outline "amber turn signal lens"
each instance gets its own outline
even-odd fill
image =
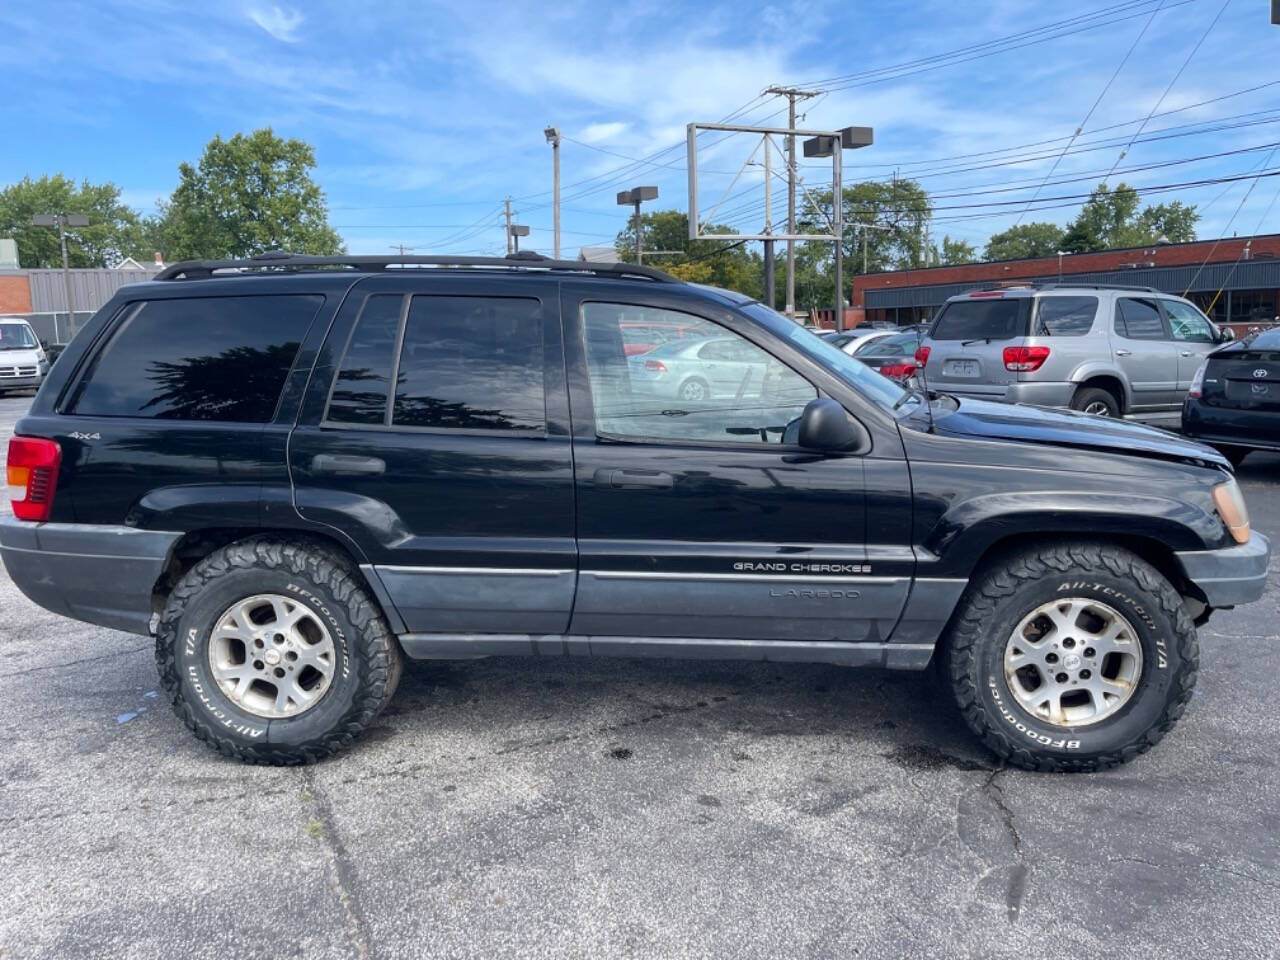
[[[1218,512],[1225,526],[1236,542],[1242,544],[1249,541],[1251,530],[1247,507],[1237,483],[1234,479],[1228,482],[1215,486],[1213,490],[1213,498]]]

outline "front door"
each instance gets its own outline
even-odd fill
[[[1213,328],[1208,319],[1191,305],[1180,300],[1162,300],[1173,340],[1178,351],[1179,361],[1178,389],[1179,399],[1189,391],[1193,378],[1206,357],[1217,345]]]
[[[689,330],[687,338],[646,355],[629,348],[625,316],[636,307],[567,284],[563,312],[571,379],[580,574],[570,633],[625,637],[880,642],[890,633],[906,599],[907,577],[872,577],[867,555],[864,465],[859,457],[815,457],[794,446],[797,417],[818,392],[806,379],[744,335],[750,330],[708,302],[689,309],[683,300],[660,312],[650,303],[646,312]],[[689,389],[689,383],[707,384],[709,391]]]
[[[363,280],[350,292],[321,352],[299,422],[290,438],[289,459],[297,512],[305,520],[340,536],[366,557],[410,632],[561,633],[567,628],[576,572],[571,457],[556,283],[550,278],[384,275]]]
[[[1136,412],[1150,411],[1174,406],[1181,401],[1178,390],[1179,368],[1178,349],[1172,341],[1156,298],[1122,297],[1117,299],[1111,344],[1116,363],[1124,373],[1132,388],[1131,409]]]

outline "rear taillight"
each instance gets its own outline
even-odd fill
[[[921,366],[927,366],[928,359],[931,351],[930,346],[918,346],[914,355],[917,363]]]
[[[9,442],[6,473],[13,513],[20,520],[47,521],[51,513],[61,459],[61,450],[56,442],[48,439],[13,436]]]
[[[879,372],[884,376],[896,379],[904,379],[909,377],[915,373],[916,365],[909,361],[903,361],[884,364],[879,368]]]
[[[1045,346],[1018,346],[1004,348],[1003,353],[1004,366],[1007,370],[1017,372],[1029,372],[1037,370],[1041,367],[1050,355],[1050,348]]]
[[[1192,398],[1201,398],[1202,394],[1207,362],[1200,365],[1195,374],[1189,388],[1188,396]]]
[[[651,359],[645,361],[644,366],[645,370],[657,373],[664,373],[668,371],[664,363],[658,360]]]

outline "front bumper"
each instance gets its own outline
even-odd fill
[[[0,556],[12,580],[29,599],[52,612],[83,621],[138,634],[149,635],[152,612],[152,594],[179,533],[141,530],[122,526],[23,522],[10,517],[0,519]]]
[[[43,375],[39,374],[35,376],[17,377],[0,377],[0,392],[12,389],[23,389],[38,388],[43,380]]]
[[[1262,534],[1254,531],[1247,543],[1232,547],[1205,551],[1176,552],[1175,555],[1185,574],[1204,594],[1210,608],[1228,607],[1251,602],[1261,598],[1267,583],[1270,548],[1268,539]]]

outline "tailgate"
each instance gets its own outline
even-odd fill
[[[1228,356],[1211,358],[1205,373],[1204,401],[1213,405],[1250,410],[1280,411],[1280,352],[1273,351],[1233,353]]]

